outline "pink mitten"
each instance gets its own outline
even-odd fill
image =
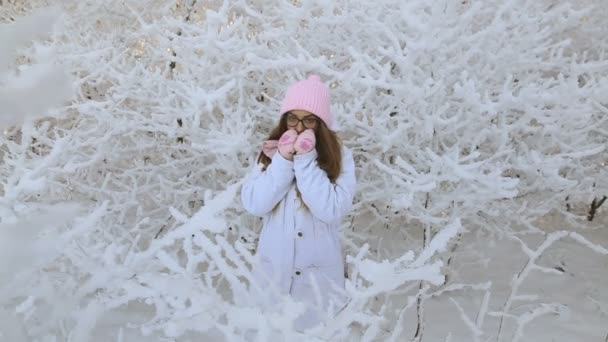
[[[278,147],[279,152],[285,159],[292,160],[293,155],[295,151],[294,148],[294,144],[298,135],[296,131],[292,129],[290,129],[283,134],[279,140]]]
[[[311,151],[315,148],[316,140],[314,130],[310,129],[307,129],[298,136],[294,146],[295,148],[296,154],[302,154],[307,153]]]
[[[263,143],[263,145],[262,149],[265,155],[271,159],[272,159],[274,155],[278,149],[278,140],[268,140]]]

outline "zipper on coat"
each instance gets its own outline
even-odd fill
[[[291,212],[292,226],[291,224],[289,235],[292,240],[293,244],[293,250],[291,264],[291,269],[290,280],[291,278],[289,289],[289,294],[293,293],[292,292],[293,286],[295,280],[294,277],[295,267],[296,245],[296,239],[294,238],[294,234],[296,226],[296,219],[297,213],[296,204],[298,200],[297,196],[294,194],[293,200],[291,204],[292,208]],[[295,187],[289,192],[295,193]]]

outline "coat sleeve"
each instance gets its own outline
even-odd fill
[[[304,202],[316,218],[327,223],[334,223],[340,220],[350,211],[356,188],[355,166],[352,154],[347,148],[343,149],[342,171],[335,184],[331,183],[325,171],[320,168],[317,162],[317,152],[314,150],[308,153],[294,156],[294,167],[297,186],[302,196]]]
[[[261,171],[261,165],[257,165],[244,184],[241,191],[241,198],[243,206],[249,213],[258,216],[263,216],[270,212],[287,193],[294,179],[293,162],[283,158],[279,152],[275,153],[271,162],[265,171]]]

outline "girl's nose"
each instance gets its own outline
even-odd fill
[[[304,127],[305,128],[302,123],[303,122],[298,122],[298,123],[295,128],[298,133],[302,133],[300,132],[304,131]]]

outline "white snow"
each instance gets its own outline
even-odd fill
[[[5,341],[338,341],[602,341],[608,339],[608,202],[596,210],[589,222],[591,202],[608,195],[608,25],[608,2],[601,0],[565,1],[540,0],[480,1],[226,1],[47,1],[36,0],[24,2],[0,1],[0,340]],[[357,166],[358,190],[352,213],[343,223],[348,305],[325,325],[304,333],[292,330],[294,320],[304,307],[288,298],[278,298],[272,308],[259,308],[256,303],[271,290],[255,283],[251,270],[261,221],[244,213],[237,194],[273,124],[286,86],[315,72],[332,87],[333,109],[343,142],[353,151]]]

